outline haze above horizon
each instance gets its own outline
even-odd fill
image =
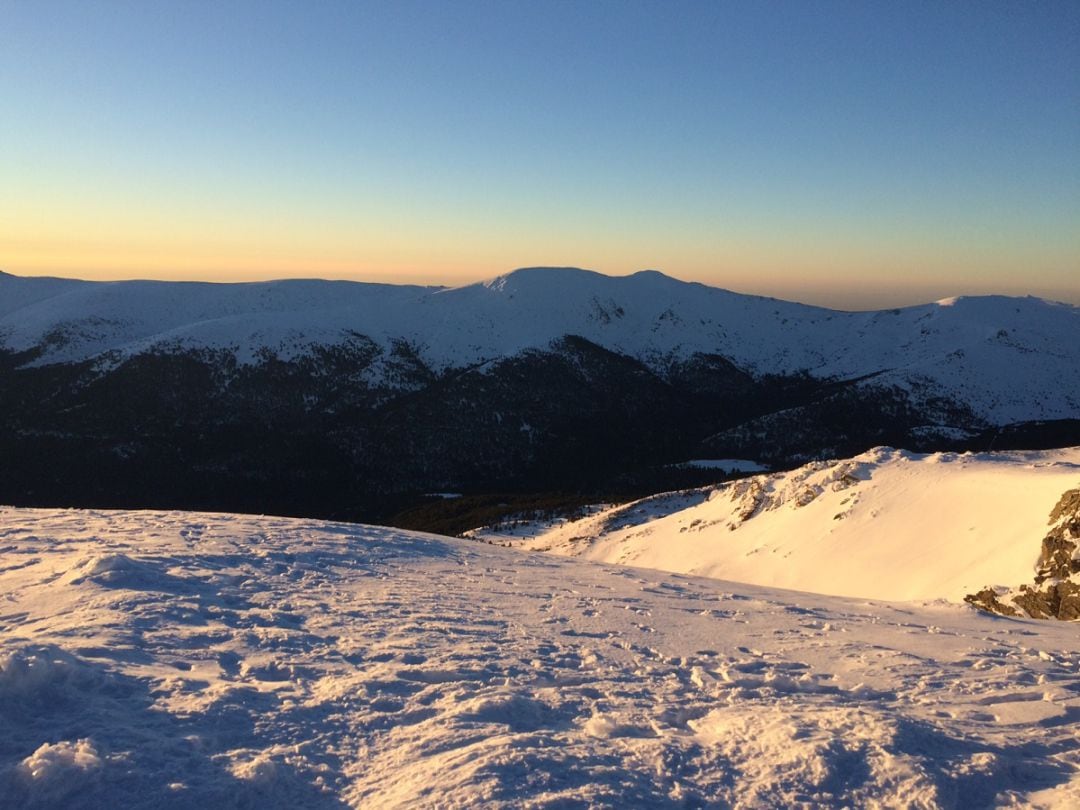
[[[729,289],[842,308],[889,307],[962,294],[1032,294],[1080,304],[1080,7],[1073,3],[611,3],[230,3],[193,5],[117,2],[104,4],[4,2],[5,47],[0,50],[0,92],[8,114],[0,173],[0,269],[21,275],[232,281],[295,277],[458,285],[530,265],[580,266],[619,276],[645,268]]]

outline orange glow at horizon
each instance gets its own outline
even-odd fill
[[[176,200],[158,206],[112,197],[89,207],[82,199],[40,191],[17,208],[0,203],[0,270],[23,275],[58,275],[92,280],[151,279],[234,282],[313,277],[376,282],[455,286],[490,278],[523,266],[578,266],[615,276],[653,268],[675,277],[744,292],[839,308],[888,308],[962,294],[1030,294],[1080,303],[1080,246],[1013,241],[1006,234],[974,243],[950,243],[947,232],[922,237],[896,232],[849,234],[794,221],[768,225],[751,220],[722,230],[706,221],[638,223],[613,216],[593,222],[574,222],[565,216],[549,221],[523,221],[519,213],[486,223],[471,212],[418,213],[412,217],[399,208],[332,210],[326,205],[313,212],[269,200],[249,207]]]
[[[959,294],[1033,294],[1080,304],[1080,295],[1066,285],[1031,287],[1011,272],[1005,257],[911,256],[889,260],[851,250],[845,253],[733,245],[708,256],[686,248],[670,251],[651,262],[635,262],[623,251],[603,256],[599,250],[582,250],[579,254],[595,260],[582,262],[574,251],[533,249],[517,251],[489,244],[480,250],[447,245],[416,247],[394,244],[366,249],[317,249],[275,241],[261,246],[235,242],[200,245],[178,239],[156,246],[147,241],[119,244],[103,239],[78,239],[50,241],[0,239],[0,270],[20,275],[46,275],[106,281],[140,278],[174,281],[250,282],[289,278],[321,278],[385,283],[456,286],[493,277],[523,266],[578,266],[612,275],[625,275],[644,269],[656,269],[686,281],[695,281],[744,293],[763,295],[842,309],[885,308],[925,302]]]

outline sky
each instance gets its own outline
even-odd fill
[[[1080,2],[676,2],[470,2],[305,2],[0,0],[0,269],[16,274],[231,281],[303,276],[436,284],[469,283],[523,266],[579,266],[618,276],[646,268],[726,288],[845,308],[891,306],[962,294],[1029,294],[1080,302]]]

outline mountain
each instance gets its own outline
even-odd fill
[[[443,288],[312,281],[251,283],[92,282],[0,275],[0,453],[16,461],[0,473],[0,501],[26,504],[190,507],[373,519],[389,518],[399,497],[433,491],[525,491],[638,492],[717,479],[666,466],[689,458],[734,457],[782,467],[888,444],[920,450],[1057,446],[1080,443],[1080,309],[1030,298],[963,298],[882,312],[839,312],[685,283],[652,271],[617,278],[575,269],[534,267],[465,287]]]
[[[20,808],[377,807],[383,808],[746,807],[1071,807],[1080,803],[1075,727],[1080,708],[1080,663],[1073,625],[986,616],[963,605],[904,603],[822,596],[518,552],[473,542],[356,525],[221,514],[0,509],[4,646],[0,658],[0,803]],[[916,552],[934,556],[939,541],[926,534]]]
[[[1080,415],[1080,309],[1032,298],[985,297],[948,299],[927,305],[874,312],[840,312],[747,295],[676,280],[651,270],[619,278],[571,268],[530,268],[466,287],[444,288],[319,281],[288,281],[236,284],[153,282],[93,282],[0,276],[0,331],[7,351],[32,353],[34,364],[96,360],[108,366],[141,354],[211,349],[228,351],[245,364],[271,356],[284,361],[326,346],[350,346],[361,334],[387,356],[399,344],[407,344],[426,367],[437,373],[500,360],[528,350],[541,350],[571,334],[610,351],[639,360],[656,373],[667,371],[672,363],[699,355],[720,355],[752,376],[806,374],[819,379],[841,380],[880,375],[880,382],[932,386],[936,395],[957,399],[994,425],[1021,420],[1074,418]],[[1000,382],[1001,368],[1010,368],[1009,385]]]
[[[720,486],[663,494],[616,506],[596,507],[582,519],[519,523],[469,532],[473,538],[609,563],[621,563],[797,590],[890,600],[935,599],[964,600],[1006,615],[1080,620],[1080,447],[1048,451],[970,454],[918,454],[882,447],[849,459],[811,463],[791,471],[749,477]]]

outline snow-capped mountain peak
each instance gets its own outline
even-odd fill
[[[485,282],[452,288],[299,280],[235,284],[152,282],[89,282],[9,276],[0,277],[0,344],[12,351],[35,351],[34,363],[75,362],[107,354],[125,357],[141,353],[209,348],[235,352],[244,363],[269,353],[289,357],[362,334],[384,348],[400,342],[416,348],[422,361],[437,369],[463,367],[545,347],[567,335],[575,335],[663,370],[673,359],[719,354],[753,375],[807,373],[820,378],[852,379],[885,372],[883,383],[907,387],[929,384],[936,394],[958,395],[986,420],[1004,422],[1027,418],[1059,418],[1080,416],[1080,309],[1031,298],[963,297],[905,309],[850,313],[739,294],[646,271],[619,278],[574,268],[524,268]],[[1001,381],[1001,368],[1010,368],[1010,379]]]

